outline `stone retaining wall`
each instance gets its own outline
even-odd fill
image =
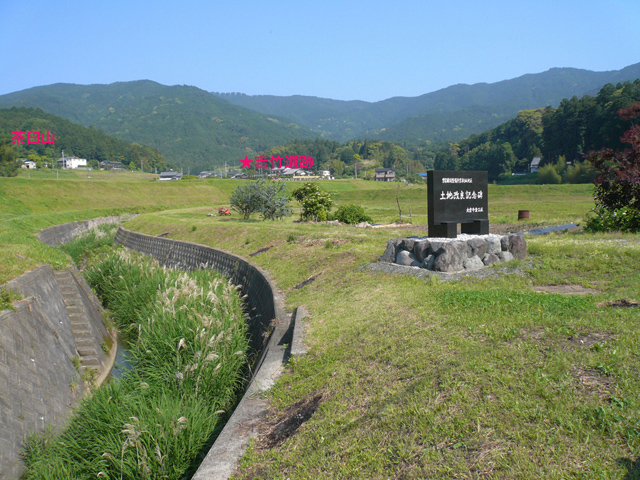
[[[523,259],[526,255],[526,240],[520,235],[459,235],[456,239],[448,238],[400,238],[389,240],[386,249],[379,261],[414,267],[418,267],[445,273],[453,273],[468,270],[474,270],[515,259]]]

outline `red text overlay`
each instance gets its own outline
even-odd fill
[[[25,144],[25,142],[28,144],[55,144],[55,135],[47,130],[45,135],[45,133],[41,133],[37,131],[30,131],[26,132],[22,131],[12,131],[12,144]]]
[[[255,168],[260,169],[269,168],[269,163],[271,164],[271,168],[282,168],[283,166],[286,168],[312,168],[314,164],[312,156],[285,155],[285,159],[278,155],[274,155],[270,158],[267,156],[260,155],[255,157]],[[249,159],[247,155],[244,160],[240,160],[242,164],[242,168],[250,168],[254,159]]]

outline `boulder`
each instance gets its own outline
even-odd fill
[[[419,262],[423,262],[425,258],[429,255],[430,242],[427,240],[418,241],[414,244],[413,253],[415,257]]]
[[[498,256],[500,262],[506,262],[510,261],[514,259],[514,256],[508,251],[502,251]]]
[[[488,235],[486,239],[488,246],[487,253],[497,255],[502,251],[501,244],[501,240],[499,236],[495,235]]]
[[[490,266],[499,263],[499,257],[494,254],[488,253],[483,257],[482,261],[485,266]]]
[[[409,266],[413,266],[420,267],[422,263],[417,261],[412,253],[408,251],[404,250],[400,250],[397,255],[396,259],[396,263],[400,265]]]
[[[405,250],[409,252],[413,252],[414,244],[416,243],[415,239],[401,238],[399,243],[398,246],[399,246],[398,250]]]
[[[471,256],[478,256],[481,260],[487,252],[488,248],[488,244],[486,240],[478,237],[474,237],[476,238],[472,238],[467,242],[471,251]]]
[[[509,250],[509,237],[505,235],[501,237],[501,249],[503,252]]]
[[[435,254],[442,246],[446,242],[438,241],[430,241],[430,252],[431,254]]]
[[[509,246],[508,251],[517,259],[524,259],[526,256],[526,243],[525,239],[521,236],[517,235],[511,235],[507,238],[509,238]]]
[[[436,258],[434,262],[433,269],[440,272],[452,272],[461,271],[463,268],[463,263],[464,259],[457,248],[450,243],[444,243],[436,253]]]
[[[473,256],[468,258],[466,258],[463,262],[463,266],[465,270],[476,270],[484,267],[483,261],[476,255]]]
[[[434,269],[434,264],[436,257],[435,255],[431,254],[425,258],[423,262],[422,267],[427,269],[432,270]]]
[[[463,260],[469,257],[473,256],[471,252],[471,249],[467,241],[455,241],[451,243],[453,244],[453,246],[458,250],[463,259]]]
[[[382,256],[379,259],[380,262],[394,263],[396,259],[396,247],[398,239],[393,239],[388,241],[386,249]]]

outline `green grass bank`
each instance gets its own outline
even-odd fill
[[[426,234],[426,189],[359,181],[322,182],[338,204],[359,203],[379,223],[398,220],[397,194],[403,218],[414,225],[384,229],[369,229],[294,222],[295,217],[279,222],[243,221],[236,215],[226,218],[205,216],[228,201],[224,193],[208,202],[189,190],[167,210],[147,213],[126,223],[131,230],[209,245],[246,257],[263,249],[268,249],[249,260],[268,271],[286,296],[288,309],[305,304],[310,312],[306,337],[311,353],[291,363],[269,395],[273,410],[262,437],[247,452],[236,478],[367,478],[482,478],[635,479],[640,471],[640,346],[638,308],[623,305],[640,300],[640,238],[633,235],[592,235],[580,233],[527,238],[530,257],[513,263],[508,272],[482,280],[470,278],[455,282],[428,281],[367,271],[359,268],[380,257],[389,238]],[[590,185],[491,186],[489,192],[490,221],[494,224],[516,224],[517,210],[531,210],[531,220],[521,225],[579,222],[593,205]],[[290,437],[276,442],[265,441],[274,424],[295,414],[295,405],[322,396],[317,412]],[[33,234],[33,223],[13,224],[12,248],[23,248],[20,237]],[[159,205],[168,205],[162,191],[149,182],[149,196]],[[12,190],[28,209],[39,202]],[[58,215],[90,215],[78,200],[77,211]],[[562,290],[581,290],[584,295],[565,295]],[[222,189],[219,180],[201,185]],[[85,208],[98,208],[87,195]],[[302,288],[295,288],[310,277],[316,279]]]

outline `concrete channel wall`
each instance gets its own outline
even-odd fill
[[[99,225],[107,223],[117,223],[134,217],[136,215],[122,215],[124,216],[104,217],[77,222],[73,222],[65,224],[53,226],[45,229],[39,232],[39,240],[50,246],[57,246],[60,244],[65,244],[70,242],[78,235]]]
[[[116,349],[112,347],[112,355],[106,356],[101,343],[111,339],[103,323],[97,300],[84,280],[76,271],[54,272],[50,266],[43,266],[5,284],[5,288],[19,292],[25,299],[14,303],[15,311],[7,310],[0,312],[0,479],[16,479],[22,474],[24,467],[20,456],[27,434],[44,432],[46,428],[63,425],[72,410],[86,391],[87,386],[81,375],[88,369],[98,379],[111,369]]]

